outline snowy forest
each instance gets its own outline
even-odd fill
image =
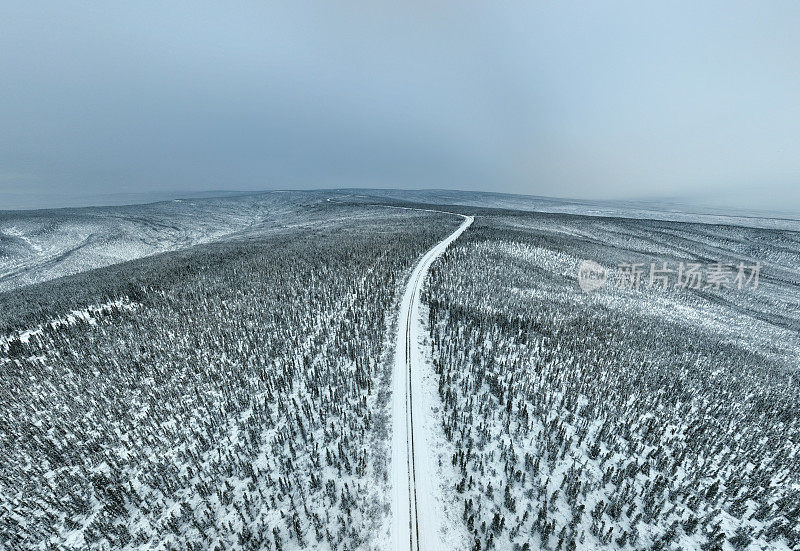
[[[800,295],[793,269],[800,264],[800,234],[726,226],[568,216],[515,214],[484,217],[433,268],[427,293],[429,337],[443,405],[441,420],[449,444],[456,481],[450,494],[474,540],[473,549],[675,549],[800,549],[800,377],[797,372],[800,320]],[[767,260],[758,289],[629,289],[610,284],[592,294],[582,293],[575,281],[579,260],[589,258],[611,268],[621,263],[669,259],[708,260],[758,259]]]
[[[800,550],[800,334],[800,232],[787,228],[518,211],[462,205],[408,203],[379,196],[328,193],[149,206],[136,217],[134,207],[67,213],[0,216],[0,249],[10,261],[0,307],[0,549],[414,550],[413,528],[391,529],[393,512],[414,505],[413,521],[429,532],[431,514],[447,525],[441,549],[502,550]],[[619,266],[713,264],[759,263],[759,283],[693,286],[660,284],[626,285]],[[579,283],[581,261],[588,260],[607,270],[608,278],[588,293]],[[404,421],[393,406],[403,400],[409,417],[399,462],[392,442]],[[85,242],[51,242],[59,227],[95,237]],[[404,477],[429,493],[405,496],[393,486]],[[97,238],[122,216],[128,225],[112,239]],[[193,230],[194,219],[214,210],[217,217]],[[404,365],[396,363],[396,346],[407,346]],[[430,271],[416,272],[424,258]],[[422,401],[410,392],[429,392]]]
[[[451,215],[367,207],[327,207],[323,204],[287,229],[254,230],[238,238],[148,258],[26,288],[24,304],[12,292],[0,296],[0,302],[17,310],[2,313],[7,332],[25,322],[30,329],[0,343],[0,549],[352,549],[373,547],[388,513],[387,469],[389,368],[385,344],[402,278],[418,256],[458,224]],[[64,319],[33,322],[38,314],[31,304],[71,304]]]

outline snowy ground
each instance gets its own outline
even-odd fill
[[[172,548],[384,550],[539,549],[799,549],[800,485],[798,358],[800,353],[800,232],[788,230],[791,220],[761,223],[769,229],[723,225],[681,223],[619,218],[464,209],[464,222],[425,205],[404,204],[369,192],[312,192],[162,203],[145,206],[0,214],[0,292],[0,374],[0,548]],[[629,290],[608,286],[588,296],[576,286],[576,263],[588,257],[611,269],[623,261],[760,261],[762,284],[749,292]],[[480,195],[408,194],[406,200],[479,204]],[[36,284],[53,278],[135,258],[132,262]]]
[[[0,293],[0,310],[23,309],[0,345],[0,549],[103,549],[380,550],[388,548],[390,504],[391,366],[386,344],[392,340],[388,324],[396,312],[401,284],[421,256],[459,225],[455,216],[407,210],[321,203],[280,221],[281,229],[249,230],[229,239]],[[48,309],[52,292],[74,296],[74,305]],[[115,295],[120,279],[129,295]],[[27,308],[24,297],[43,308]]]
[[[397,201],[433,205],[457,205],[468,211],[475,208],[505,209],[518,211],[603,217],[668,221],[695,222],[707,224],[720,224],[769,229],[800,230],[800,217],[797,212],[789,211],[776,213],[753,209],[735,209],[710,206],[700,206],[691,202],[669,201],[606,201],[567,199],[488,192],[448,190],[403,190],[381,189],[348,190],[351,198],[366,201]]]
[[[287,222],[299,223],[314,218],[313,207],[326,193],[273,193],[223,198],[177,200],[141,205],[26,211],[0,211],[0,292],[163,252],[183,249],[195,245],[233,237],[244,231],[284,228]]]
[[[798,451],[800,388],[798,381],[800,286],[796,270],[799,233],[764,229],[517,213],[478,217],[470,230],[433,266],[429,278],[429,328],[442,402],[440,421],[454,452],[449,465],[459,478],[454,487],[461,502],[462,519],[479,549],[547,549],[782,550],[800,548],[800,455]],[[612,269],[621,262],[760,261],[763,269],[758,288],[697,289],[619,288],[615,281],[589,295],[577,285],[578,263],[589,257]]]
[[[458,549],[463,547],[466,535],[463,530],[452,529],[445,512],[451,508],[442,493],[439,445],[443,441],[440,426],[433,410],[439,406],[434,375],[420,342],[425,330],[420,317],[420,295],[429,267],[472,223],[473,217],[464,217],[465,221],[456,231],[425,254],[412,273],[399,309],[393,381],[392,432],[392,547],[394,551],[427,549]]]

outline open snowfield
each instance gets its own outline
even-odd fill
[[[8,290],[125,261],[230,237],[239,232],[253,228],[280,227],[287,220],[303,221],[301,213],[320,198],[313,193],[274,193],[225,198],[175,200],[143,205],[28,211],[0,211],[0,291]]]
[[[352,200],[415,202],[421,204],[456,207],[468,210],[488,208],[542,213],[652,220],[675,222],[697,222],[707,224],[720,224],[769,229],[800,231],[800,219],[794,212],[788,211],[783,214],[750,209],[728,209],[698,206],[683,202],[651,201],[601,201],[568,199],[489,192],[442,190],[420,190],[363,189],[359,190],[341,190],[340,193],[349,195]]]

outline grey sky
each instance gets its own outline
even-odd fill
[[[460,188],[582,198],[686,197],[733,205],[800,210],[800,2],[472,2],[412,1],[396,7],[377,2],[37,2],[5,0],[0,5],[0,207],[7,202],[114,192],[228,189],[310,188],[340,186]]]

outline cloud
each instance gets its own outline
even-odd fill
[[[796,61],[800,7],[793,3],[670,3],[661,7],[636,3],[410,3],[393,7],[364,2],[324,3],[73,3],[41,4],[11,1],[0,6],[0,128],[0,173],[0,196],[26,188],[41,193],[199,189],[254,189],[340,185],[433,186],[590,198],[628,198],[700,195],[736,187],[743,204],[765,184],[786,185],[799,177],[800,75]]]

